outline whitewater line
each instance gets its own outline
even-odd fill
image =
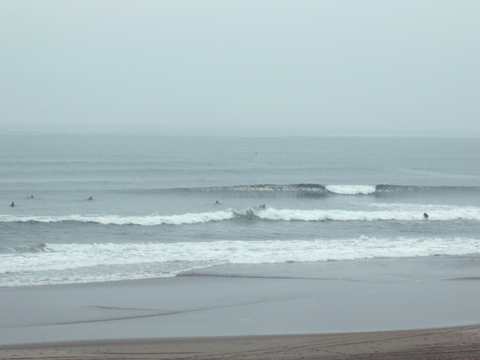
[[[418,205],[406,204],[373,204],[374,210],[343,210],[329,209],[325,210],[317,209],[310,210],[269,208],[263,209],[253,208],[235,211],[231,209],[214,212],[190,213],[178,215],[158,215],[154,214],[147,216],[90,215],[40,216],[28,216],[0,215],[0,222],[15,222],[24,223],[28,222],[51,223],[73,222],[84,223],[96,223],[104,225],[137,225],[144,226],[177,225],[199,224],[211,222],[219,222],[238,218],[277,221],[303,221],[308,222],[317,221],[423,221],[423,210],[428,211],[430,217],[428,221],[450,221],[462,219],[476,221],[480,221],[480,207],[468,207],[437,205],[423,205],[419,211]]]

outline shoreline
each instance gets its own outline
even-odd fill
[[[281,335],[204,337],[108,340],[74,341],[0,346],[0,359],[4,360],[21,358],[42,359],[56,358],[81,359],[197,359],[313,359],[473,359],[480,359],[480,324],[476,325],[412,330],[341,333]]]
[[[443,358],[455,359],[456,353],[468,354],[460,359],[480,358],[480,314],[478,303],[480,292],[478,271],[480,260],[478,256],[397,259],[379,259],[356,261],[223,266],[197,270],[186,276],[130,281],[25,287],[0,288],[0,359],[25,358],[114,359],[177,359],[190,357],[236,359],[296,359],[347,358],[368,353],[370,358],[381,352],[395,359],[402,354],[411,359],[418,354],[424,354],[418,359]]]

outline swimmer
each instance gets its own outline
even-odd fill
[[[15,206],[14,202],[12,202],[10,206],[13,207]]]
[[[87,199],[89,200],[93,200],[93,197],[92,196]]]
[[[424,213],[423,216],[424,220],[428,220],[429,217],[427,213]]]

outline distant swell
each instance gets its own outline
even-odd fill
[[[302,196],[324,196],[327,191],[325,185],[315,184],[292,184],[286,185],[264,184],[259,184],[255,185],[246,185],[228,186],[208,187],[186,188],[181,188],[173,189],[170,191],[188,193],[201,193],[205,194],[207,193],[246,196],[252,195],[263,196],[271,196],[280,194]]]
[[[205,194],[228,195],[268,197],[281,196],[320,197],[331,195],[380,195],[382,196],[399,194],[430,193],[440,194],[443,193],[469,193],[473,192],[480,193],[480,186],[429,186],[407,185],[390,185],[386,184],[370,185],[339,185],[305,184],[301,183],[284,185],[268,184],[225,186],[211,187],[184,188],[166,189],[162,191],[170,192],[192,194]],[[157,188],[150,190],[143,190],[146,192],[155,192],[159,191]]]

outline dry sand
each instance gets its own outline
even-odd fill
[[[258,336],[152,339],[51,343],[32,345],[0,346],[0,359],[463,359],[480,359],[480,325],[434,329],[333,334],[284,335]]]

